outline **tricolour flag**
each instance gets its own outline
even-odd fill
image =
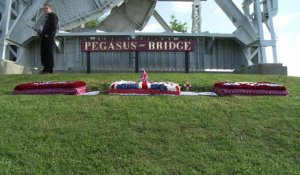
[[[141,81],[146,82],[148,82],[149,77],[145,70],[143,69],[141,76]]]

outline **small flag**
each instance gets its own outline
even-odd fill
[[[143,69],[141,76],[141,81],[146,82],[148,82],[149,77],[145,70]]]

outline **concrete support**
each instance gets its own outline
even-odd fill
[[[2,21],[2,33],[0,39],[0,58],[1,60],[5,60],[7,46],[7,42],[6,39],[8,36],[9,29],[11,16],[11,10],[12,0],[6,0],[4,14],[3,12]]]
[[[39,73],[38,70],[31,67],[15,64],[14,62],[7,60],[3,60],[5,61],[0,61],[0,74],[37,74]]]

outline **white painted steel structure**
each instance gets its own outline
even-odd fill
[[[100,30],[107,31],[100,36],[123,36],[134,37],[138,35],[135,31],[143,29],[152,15],[161,24],[165,31],[163,34],[145,34],[147,37],[156,36],[178,37],[185,36],[185,34],[172,34],[172,30],[155,9],[157,1],[172,1],[170,0],[65,0],[2,0],[0,3],[0,60],[12,60],[19,64],[24,64],[33,66],[37,66],[39,57],[38,50],[39,41],[36,36],[36,32],[32,28],[38,29],[43,16],[42,8],[44,3],[48,2],[52,4],[60,19],[59,23],[60,31],[58,34],[57,51],[58,56],[61,52],[72,52],[64,50],[71,36],[75,42],[71,44],[76,44],[83,33],[71,32],[86,22],[100,17],[110,10],[110,14],[101,22]],[[193,22],[192,27],[192,33],[187,37],[198,38],[205,38],[202,43],[202,39],[198,40],[199,44],[207,49],[207,53],[203,53],[204,57],[213,49],[220,49],[215,45],[219,45],[222,48],[226,48],[226,42],[222,44],[219,43],[222,39],[230,36],[238,45],[243,56],[239,55],[240,59],[245,59],[245,65],[242,60],[240,65],[247,66],[262,63],[267,63],[266,47],[272,48],[273,59],[271,63],[277,63],[276,41],[276,37],[273,24],[273,17],[277,14],[278,8],[278,0],[244,0],[242,10],[240,10],[232,0],[215,0],[215,2],[224,12],[232,22],[236,28],[232,35],[225,34],[223,35],[210,34],[201,32],[201,4],[203,0],[172,0],[175,1],[185,1],[193,2],[193,9],[191,13]],[[210,67],[236,69],[238,65],[234,67],[226,66],[226,62],[222,63],[217,63]],[[99,36],[94,32],[85,32],[83,36]],[[74,64],[75,66],[78,54],[76,49],[73,56],[75,60]],[[266,35],[270,35],[270,39],[266,39]],[[69,67],[62,67],[63,70]],[[203,69],[208,68],[205,65]],[[66,53],[62,57],[66,57]],[[218,51],[212,51],[213,53]],[[132,53],[127,54],[132,55]]]

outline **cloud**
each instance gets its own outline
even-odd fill
[[[213,13],[213,15],[218,16],[224,15],[224,13],[220,7],[219,7],[215,9]]]
[[[279,30],[285,30],[285,29],[290,27],[287,25],[296,21],[298,21],[298,19],[300,16],[300,12],[294,12],[294,13],[282,15],[279,15],[274,18],[274,26],[276,26],[276,29]]]
[[[148,24],[147,24],[143,30],[141,31],[144,32],[163,32],[164,31],[160,24],[158,23],[153,22]]]
[[[294,76],[300,76],[299,67],[300,63],[300,59],[298,59],[298,55],[300,46],[300,34],[295,32],[288,32],[284,33],[280,33],[278,36],[277,48],[278,58],[279,62],[283,63],[286,66],[288,66],[288,74]]]
[[[300,12],[295,12],[293,13],[278,15],[274,18],[274,23],[275,31],[277,34],[277,46],[278,60],[286,66],[288,66],[288,75],[296,76],[300,76],[299,66],[300,64],[300,59],[297,58],[298,56],[300,45],[300,35],[298,31],[300,27],[300,25],[294,21],[298,21],[298,18],[300,18]]]
[[[176,13],[184,13],[191,14],[192,10],[192,2],[171,2],[171,10],[175,12]]]

